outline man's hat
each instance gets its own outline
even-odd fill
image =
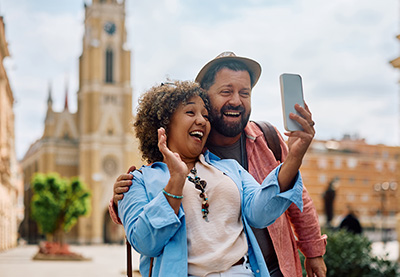
[[[256,84],[260,76],[261,72],[261,67],[259,63],[251,59],[243,57],[236,56],[233,52],[228,51],[220,54],[215,58],[209,62],[204,66],[203,67],[198,74],[195,79],[196,82],[201,83],[208,70],[214,65],[222,62],[231,61],[239,61],[246,65],[254,78],[253,81],[252,88]]]

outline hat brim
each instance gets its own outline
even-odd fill
[[[200,85],[204,77],[210,68],[216,64],[231,61],[239,61],[243,63],[247,66],[249,70],[252,74],[254,79],[253,81],[252,88],[255,86],[258,81],[261,74],[261,67],[259,63],[251,59],[243,57],[233,56],[225,56],[227,57],[222,57],[214,59],[209,62],[205,65],[203,67],[197,75],[195,79]]]

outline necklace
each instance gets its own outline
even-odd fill
[[[207,184],[208,183],[204,180],[201,180],[200,177],[197,176],[197,170],[194,166],[190,171],[194,176],[194,178],[190,176],[188,176],[188,180],[193,183],[195,184],[195,188],[199,190],[200,190],[200,192],[199,197],[203,199],[202,204],[202,209],[203,219],[207,222],[209,222],[208,217],[209,212],[208,207],[209,207],[208,198],[207,194],[205,192],[205,188]]]

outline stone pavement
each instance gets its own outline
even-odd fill
[[[115,245],[71,246],[71,251],[81,254],[87,258],[91,258],[91,261],[33,261],[32,258],[36,253],[39,248],[35,245],[30,245],[26,246],[21,246],[0,253],[0,277],[89,277],[93,276],[100,277],[122,277],[126,276],[126,245]],[[389,253],[388,259],[396,261],[399,257],[399,245],[397,241],[390,241],[385,246],[380,242],[373,243],[373,252],[377,255],[381,255],[384,253]],[[138,269],[139,255],[133,251],[133,269]],[[138,273],[134,276],[141,276]]]
[[[35,261],[31,259],[37,252],[39,246],[33,245],[27,245],[8,250],[4,252],[0,252],[0,277],[89,277],[93,276],[100,277],[122,277],[126,276],[126,245],[105,245],[79,246],[71,245],[70,250],[80,254],[87,258],[91,258],[91,261]],[[133,251],[133,269],[138,269],[139,255]]]

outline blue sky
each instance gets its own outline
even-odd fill
[[[230,50],[237,54],[255,59],[261,64],[263,71],[259,82],[254,89],[252,99],[252,120],[269,120],[283,132],[283,126],[278,77],[283,72],[298,73],[303,77],[305,98],[311,109],[316,123],[316,139],[340,139],[345,133],[357,136],[372,144],[399,145],[400,137],[398,72],[388,62],[400,55],[400,42],[395,38],[400,32],[400,1],[390,0],[319,1],[315,0],[289,1],[235,0],[205,1],[183,0],[157,0],[149,1],[127,0],[127,25],[129,46],[132,51],[132,86],[134,90],[134,106],[139,95],[153,85],[167,79],[193,79],[203,65],[223,51]],[[42,136],[49,82],[51,84],[55,110],[62,110],[67,85],[69,92],[69,101],[72,112],[76,110],[76,93],[78,89],[78,60],[81,50],[83,32],[84,0],[16,0],[10,1],[0,0],[0,13],[4,16],[11,57],[4,60],[16,100],[15,109],[16,154],[21,159],[31,143]]]

